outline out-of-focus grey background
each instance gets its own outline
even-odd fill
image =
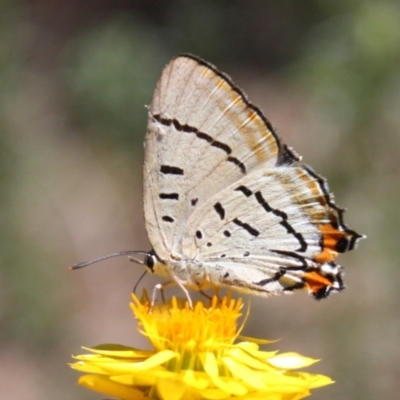
[[[72,355],[82,353],[80,346],[111,342],[143,347],[128,306],[129,295],[142,269],[121,257],[74,273],[67,269],[70,264],[120,250],[149,248],[143,223],[141,189],[142,144],[146,128],[147,110],[155,84],[167,60],[181,51],[196,54],[225,70],[264,111],[286,143],[294,147],[315,170],[328,178],[338,204],[347,207],[346,222],[356,230],[369,236],[356,251],[338,258],[346,270],[346,292],[316,303],[304,293],[267,299],[253,299],[245,335],[282,340],[267,348],[294,351],[323,360],[310,370],[330,375],[337,383],[314,393],[315,399],[366,400],[394,398],[399,394],[400,358],[399,272],[400,176],[400,3],[396,1],[331,0],[231,1],[38,0],[24,1],[0,0],[0,376],[1,398],[7,400],[100,399],[98,395],[76,385],[78,374],[67,367]],[[141,285],[151,289],[158,280],[147,276]]]

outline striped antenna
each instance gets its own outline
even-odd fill
[[[148,252],[140,251],[134,251],[131,250],[127,251],[123,251],[111,254],[98,258],[80,263],[74,265],[69,268],[72,270],[80,269],[98,262],[111,258],[115,257],[122,256],[137,254],[148,255]],[[139,264],[143,264],[145,263],[141,260],[131,257],[129,257],[129,260]]]

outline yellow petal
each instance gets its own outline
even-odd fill
[[[309,388],[306,386],[299,384],[295,384],[283,383],[285,384],[277,385],[270,385],[266,388],[265,393],[268,394],[280,394],[281,398],[292,398],[292,396],[296,396],[295,397],[300,395],[299,399],[300,398],[304,397],[310,393]]]
[[[103,344],[91,348],[83,347],[82,348],[96,354],[125,358],[135,358],[148,357],[155,353],[153,351],[145,350],[141,350],[126,346],[115,344]]]
[[[327,376],[323,375],[309,373],[303,372],[297,372],[296,375],[307,381],[308,385],[312,389],[324,386],[335,383],[332,379]]]
[[[71,368],[72,368],[78,371],[94,374],[96,373],[101,374],[106,374],[99,366],[93,365],[89,365],[85,363],[81,362],[75,362],[77,363],[70,364]]]
[[[116,358],[108,357],[97,355],[84,355],[81,357],[79,357],[83,363],[90,365],[111,364],[118,364],[122,362],[127,362],[127,361]],[[135,363],[139,362],[135,360],[136,361],[131,361],[129,362]]]
[[[241,348],[249,352],[256,352],[259,350],[259,346],[255,342],[251,342],[248,341],[244,342],[240,342],[236,344],[235,343],[235,347]]]
[[[248,389],[243,385],[237,382],[232,379],[222,379],[218,377],[212,378],[212,380],[216,387],[224,392],[234,396],[243,396],[248,393]]]
[[[261,370],[259,371],[264,371],[273,370],[273,368],[269,365],[263,359],[263,361],[253,357],[252,354],[250,354],[238,348],[232,347],[234,348],[229,349],[227,353],[230,356],[236,360],[254,369]]]
[[[171,350],[163,350],[153,355],[141,363],[146,366],[146,370],[148,367],[149,369],[165,363],[171,360],[171,359],[179,357],[179,353],[177,353]]]
[[[128,374],[134,372],[150,370],[154,368],[158,367],[168,361],[178,356],[178,354],[170,350],[165,350],[155,354],[149,358],[144,361],[140,362],[130,362],[106,363],[99,362],[98,364],[103,370],[108,372],[111,374]]]
[[[143,371],[141,371],[134,373],[129,373],[125,375],[118,375],[110,376],[110,380],[119,383],[127,385],[148,386],[154,386],[159,378],[169,379],[173,379],[176,377],[176,373],[167,370],[163,368],[159,367],[160,368]]]
[[[102,356],[97,354],[83,354],[85,355],[74,356],[75,359],[86,362],[92,362],[94,363],[99,361],[118,362],[120,361],[115,359],[116,358]]]
[[[85,375],[80,377],[78,381],[79,384],[87,388],[98,392],[107,395],[121,399],[147,400],[147,398],[141,391],[128,387],[114,383],[110,381],[106,378],[102,376],[96,375]]]
[[[281,339],[273,340],[268,340],[264,339],[256,338],[240,335],[239,334],[238,339],[243,340],[244,340],[247,342],[253,343],[259,345],[263,345],[267,344],[274,343],[280,340]]]
[[[178,380],[168,379],[158,379],[156,383],[156,389],[160,399],[165,400],[178,400],[182,399],[186,390],[186,386],[182,382]]]
[[[202,399],[211,400],[222,400],[226,399],[231,398],[230,394],[227,393],[218,389],[207,389],[201,392],[201,397]]]
[[[223,357],[222,360],[225,365],[229,370],[232,374],[234,376],[245,382],[246,384],[255,389],[261,389],[259,390],[265,389],[265,385],[262,379],[262,374],[247,367],[239,363],[228,357]]]
[[[213,378],[218,376],[219,373],[216,359],[213,353],[209,352],[205,353],[199,353],[199,358],[205,371],[209,376]]]
[[[251,353],[254,357],[259,359],[265,361],[270,358],[275,356],[278,352],[276,351],[269,351],[271,352],[263,351],[256,351],[258,352]]]
[[[277,355],[274,357],[268,358],[267,362],[278,368],[285,369],[294,369],[306,367],[312,365],[320,360],[313,359],[308,357],[301,356],[300,354],[293,352],[287,352],[289,353],[284,353]]]
[[[187,371],[183,371],[182,378],[183,382],[188,386],[194,389],[199,390],[203,390],[207,388],[210,384],[210,380],[205,373],[200,372],[196,372],[192,370],[185,370]]]

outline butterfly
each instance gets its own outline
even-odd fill
[[[301,158],[294,150],[282,143],[272,126],[262,113],[231,80],[228,76],[209,63],[193,55],[179,55],[169,62],[158,81],[149,110],[148,127],[145,139],[144,178],[144,210],[146,230],[153,249],[144,262],[149,270],[186,289],[204,290],[210,287],[227,287],[240,291],[258,295],[289,293],[305,287],[314,298],[321,299],[344,288],[342,268],[334,262],[338,254],[352,249],[363,236],[348,228],[343,221],[343,209],[336,206],[325,179],[318,175],[308,166],[298,164]]]
[[[187,289],[200,290],[223,287],[258,295],[290,293],[297,289],[306,289],[316,299],[326,298],[331,292],[339,292],[344,289],[342,267],[333,262],[339,254],[353,249],[363,236],[348,228],[343,221],[344,210],[336,205],[325,180],[308,166],[299,164],[301,157],[291,148],[283,144],[270,123],[261,112],[232,81],[228,76],[209,63],[193,55],[179,55],[171,60],[164,70],[157,84],[149,110],[143,174],[145,225],[152,248],[150,252],[125,251],[73,266],[76,269],[113,256],[141,253],[145,255],[144,263],[148,270],[164,278],[166,282],[156,286],[162,288],[174,283],[181,287],[192,304]]]

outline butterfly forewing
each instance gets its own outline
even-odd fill
[[[144,176],[144,187],[146,222],[150,240],[159,256],[165,259],[170,253],[183,253],[181,244],[185,222],[191,213],[204,201],[257,167],[271,167],[276,164],[281,150],[279,141],[258,109],[249,103],[241,92],[233,86],[229,79],[210,65],[189,56],[181,56],[176,58],[167,65],[157,85],[149,112],[149,122],[146,142]]]

